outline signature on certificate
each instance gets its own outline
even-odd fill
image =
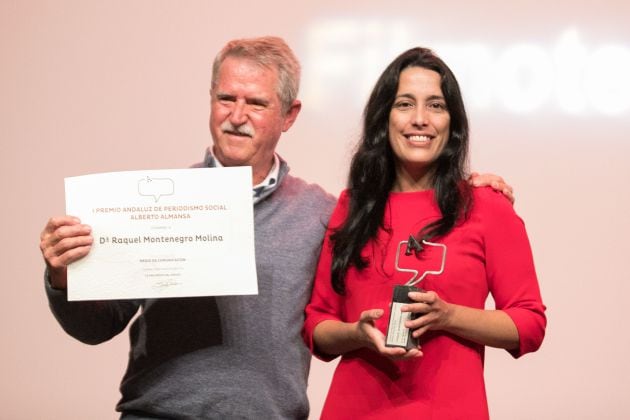
[[[161,280],[157,282],[153,285],[153,288],[157,290],[162,290],[173,286],[177,286],[183,283],[180,282],[175,280],[168,279],[170,280]]]

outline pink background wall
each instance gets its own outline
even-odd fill
[[[210,63],[217,50],[230,38],[271,34],[284,37],[302,60],[304,71],[301,97],[305,106],[295,126],[281,139],[280,150],[295,172],[336,194],[342,189],[349,155],[358,130],[361,107],[377,75],[396,54],[413,45],[431,46],[447,60],[461,81],[472,123],[472,167],[503,175],[517,190],[516,210],[526,220],[550,321],[543,349],[516,362],[500,350],[487,351],[486,376],[491,412],[494,419],[630,419],[630,329],[627,325],[630,294],[628,199],[630,132],[630,2],[606,0],[590,8],[586,1],[526,2],[477,1],[460,6],[457,2],[381,1],[354,2],[355,6],[339,6],[337,1],[321,0],[314,5],[294,1],[234,2],[186,1],[0,0],[0,180],[3,283],[0,310],[0,419],[113,419],[118,385],[126,364],[128,341],[126,333],[98,347],[88,347],[66,336],[49,313],[42,286],[43,263],[38,248],[38,236],[48,216],[64,213],[63,177],[88,173],[149,168],[180,168],[200,159],[209,139],[207,124]],[[323,401],[333,365],[313,362],[309,393],[315,419]]]

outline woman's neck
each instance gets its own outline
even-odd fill
[[[433,170],[423,171],[420,173],[413,174],[399,167],[396,172],[396,178],[393,185],[392,192],[409,192],[429,190],[433,188],[433,176],[434,172]]]

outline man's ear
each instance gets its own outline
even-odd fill
[[[294,100],[289,109],[284,116],[284,120],[283,124],[282,131],[285,132],[292,126],[296,119],[301,109],[301,103],[298,99]]]

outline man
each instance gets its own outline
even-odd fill
[[[287,45],[278,37],[231,41],[218,53],[213,66],[210,121],[213,146],[198,167],[233,166],[252,166],[254,191],[255,244],[259,294],[255,296],[237,296],[92,302],[67,302],[65,267],[89,253],[93,239],[88,226],[71,216],[51,218],[42,232],[40,247],[47,265],[46,289],[52,311],[66,332],[85,343],[98,344],[122,332],[140,307],[142,311],[130,327],[131,348],[128,366],[120,387],[122,397],[117,406],[124,419],[155,418],[307,418],[309,409],[306,390],[310,355],[300,336],[303,320],[303,310],[309,298],[314,270],[328,218],[334,204],[334,198],[321,189],[288,174],[288,165],[274,153],[281,134],[290,128],[300,112],[301,104],[297,97],[300,70],[298,62]]]

